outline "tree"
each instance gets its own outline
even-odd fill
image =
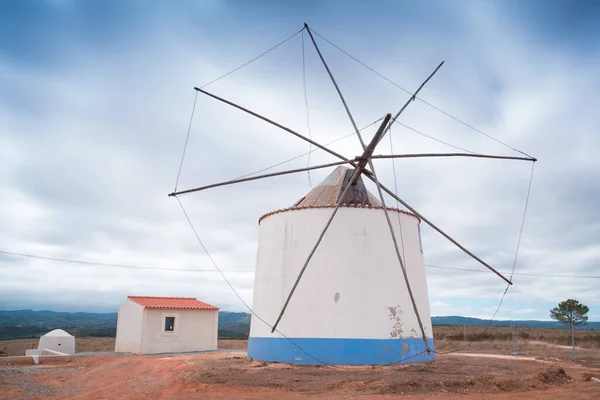
[[[558,304],[558,306],[550,310],[550,317],[562,323],[569,325],[571,329],[572,357],[575,358],[574,328],[575,326],[579,325],[586,324],[588,319],[587,313],[589,312],[589,308],[575,299],[568,299]]]

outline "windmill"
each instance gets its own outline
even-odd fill
[[[440,63],[412,94],[396,114],[386,113],[373,137],[365,141],[340,89],[314,38],[312,30],[305,23],[302,31],[306,31],[337,93],[362,147],[362,154],[346,157],[282,124],[198,87],[196,91],[281,129],[339,159],[330,163],[237,179],[170,193],[173,197],[227,185],[319,169],[337,167],[322,183],[290,207],[267,214],[260,219],[259,247],[255,280],[255,288],[248,356],[252,359],[304,364],[368,365],[432,361],[435,356],[420,236],[420,223],[424,222],[464,252],[512,286],[511,280],[463,246],[379,181],[372,160],[429,157],[468,157],[536,161],[532,156],[501,156],[466,153],[439,153],[374,155],[375,151],[392,126],[444,63]],[[401,210],[386,206],[384,192],[407,209]],[[377,189],[376,196],[366,190],[363,178],[373,181]],[[299,286],[310,266],[316,267],[303,286]]]

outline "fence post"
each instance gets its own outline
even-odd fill
[[[571,357],[574,362],[576,359],[575,347],[574,338],[574,325],[572,321],[571,322],[571,339],[572,349],[572,353]]]
[[[511,325],[512,345],[512,355],[515,356],[519,355],[518,350],[517,352],[516,333],[516,326],[514,325],[514,321],[511,321]]]

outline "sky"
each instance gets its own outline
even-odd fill
[[[0,309],[42,309],[99,312],[115,311],[127,295],[193,296],[229,311],[245,311],[244,306],[218,273],[197,240],[176,200],[166,195],[174,190],[194,103],[194,115],[178,188],[185,189],[240,177],[308,152],[308,143],[193,90],[240,66],[309,24],[360,128],[390,113],[395,114],[409,96],[324,41],[324,37],[403,88],[413,92],[441,61],[446,61],[415,101],[411,103],[391,132],[378,148],[381,153],[453,152],[457,149],[419,134],[415,130],[468,151],[500,155],[521,155],[470,127],[537,158],[513,282],[496,319],[549,319],[549,308],[570,297],[590,306],[590,320],[600,320],[600,188],[599,129],[600,75],[600,4],[592,1],[326,1],[283,2],[269,1],[118,1],[24,0],[0,2],[0,252]],[[375,163],[380,180],[415,208],[492,266],[509,273],[513,266],[533,164],[525,161],[445,158],[431,159],[380,160]],[[353,128],[305,31],[248,65],[205,88],[299,131],[324,144],[351,134]],[[321,170],[245,183],[182,196],[181,200],[205,247],[242,298],[251,305],[259,216],[291,205],[333,170]],[[423,223],[422,236],[432,314],[491,318],[505,289],[505,283]],[[316,151],[268,171],[336,161],[332,156]],[[362,153],[356,135],[332,143],[331,148],[350,157]],[[11,255],[7,252],[161,270],[78,264]],[[369,139],[377,124],[363,131]]]

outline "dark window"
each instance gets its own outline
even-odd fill
[[[174,331],[174,327],[175,317],[166,317],[165,320],[165,331]]]

